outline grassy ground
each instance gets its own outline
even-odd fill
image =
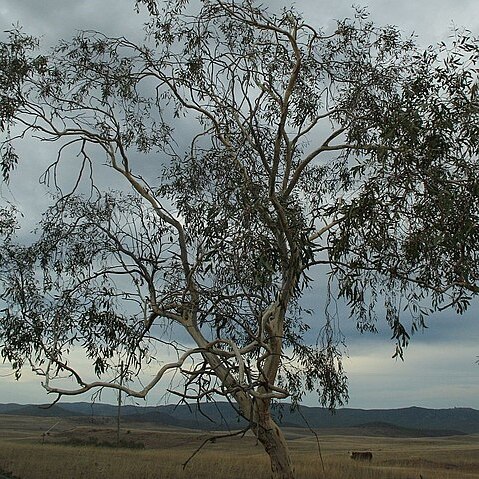
[[[67,445],[73,439],[83,443],[115,441],[115,433],[110,424],[86,424],[64,419],[53,428],[47,437],[41,434],[57,422],[50,418],[20,418],[16,424],[14,419],[3,417],[0,424],[0,470],[8,471],[22,479],[102,479],[106,477],[118,479],[164,479],[218,478],[241,479],[251,477],[263,479],[270,478],[267,458],[252,436],[225,439],[210,443],[183,468],[184,463],[208,436],[207,434],[177,429],[158,429],[151,425],[131,425],[124,429],[122,439],[131,443],[143,443],[147,449],[139,450]],[[318,446],[314,437],[305,430],[287,429],[287,434],[298,479],[420,479],[420,475],[425,479],[479,479],[479,435],[442,438],[398,439],[327,434],[319,437],[323,461],[318,453]],[[372,450],[374,457],[371,463],[356,463],[348,458],[347,450]]]

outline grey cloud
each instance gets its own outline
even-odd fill
[[[450,311],[433,316],[428,320],[429,329],[414,336],[412,343],[406,354],[405,363],[397,363],[391,359],[393,343],[389,340],[390,332],[384,322],[378,324],[380,331],[378,335],[360,335],[355,329],[354,320],[347,320],[347,309],[339,303],[341,326],[346,336],[350,361],[346,363],[350,380],[351,406],[370,407],[399,407],[413,404],[438,407],[467,405],[479,408],[478,398],[479,366],[474,362],[479,350],[478,343],[477,300],[465,317],[457,317]],[[133,0],[43,0],[3,0],[0,9],[0,30],[7,30],[16,22],[24,26],[25,31],[34,35],[43,36],[46,44],[52,44],[61,38],[70,39],[78,30],[89,29],[98,30],[110,35],[123,35],[137,40],[143,37],[142,25],[146,19],[145,14],[136,15],[133,10]],[[389,0],[372,0],[368,3],[372,18],[377,24],[396,24],[407,36],[415,31],[421,44],[434,43],[447,37],[452,23],[465,27],[479,34],[479,7],[476,0],[453,2],[449,0],[404,0],[400,2]],[[31,229],[48,203],[47,191],[38,184],[38,178],[55,155],[55,149],[36,143],[23,145],[22,157],[35,158],[34,166],[22,165],[14,175],[10,187],[1,186],[0,195],[20,204],[24,213],[26,229]],[[334,20],[352,16],[351,0],[298,0],[294,5],[312,25],[329,29],[334,28]],[[19,386],[18,394],[9,378],[0,377],[1,384],[8,382],[8,388],[0,387],[0,401],[31,401],[31,394],[41,394],[37,381],[27,377]],[[310,322],[321,324],[325,305],[324,281],[318,281],[305,299],[305,305],[317,311]],[[292,2],[268,0],[272,10],[288,5]],[[99,181],[106,185],[109,181],[109,171],[101,170]],[[74,173],[66,164],[64,171],[65,178],[71,178]],[[312,341],[317,333],[316,329],[310,333]],[[308,397],[308,403],[313,404],[315,400]]]
[[[143,14],[135,15],[133,8],[133,1],[127,0],[104,0],[100,2],[91,0],[75,1],[55,0],[48,0],[40,2],[35,0],[5,0],[1,11],[2,15],[0,26],[2,30],[10,29],[12,24],[19,24],[24,27],[25,32],[43,38],[47,44],[52,44],[61,39],[68,39],[75,35],[78,30],[99,30],[108,35],[124,35],[131,38],[143,38],[142,28],[147,16]]]

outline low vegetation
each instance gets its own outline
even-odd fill
[[[98,447],[107,443],[111,446],[116,442],[116,433],[110,424],[86,423],[68,419],[58,423],[47,436],[41,433],[56,423],[52,418],[37,418],[33,420],[4,416],[0,424],[0,470],[22,479],[61,479],[68,478],[103,479],[109,477],[117,479],[205,479],[216,478],[241,479],[246,477],[269,478],[269,466],[267,456],[251,434],[241,438],[227,438],[210,442],[197,454],[191,457],[203,442],[211,436],[207,433],[183,429],[165,428],[160,429],[152,424],[131,424],[122,433],[121,440],[129,444],[145,444],[145,449]],[[479,479],[479,435],[471,435],[434,438],[393,438],[340,435],[333,431],[322,435],[319,452],[315,436],[304,429],[286,429],[297,477],[303,479],[418,479]],[[349,450],[369,450],[373,452],[372,463],[355,462],[348,457]]]
[[[112,441],[99,441],[95,439],[90,438],[86,440],[79,438],[71,438],[67,443],[67,445],[74,446],[90,446],[95,447],[116,448],[139,449],[144,449],[145,447],[144,443],[140,442],[132,441],[125,440],[123,439],[118,442]]]

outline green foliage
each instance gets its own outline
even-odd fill
[[[37,240],[30,246],[14,244],[11,219],[0,222],[0,232],[10,232],[0,251],[1,298],[6,304],[0,328],[1,353],[19,370],[27,359],[44,367],[41,374],[52,375],[51,365],[71,373],[85,386],[67,361],[68,352],[76,343],[82,346],[100,378],[115,362],[117,353],[127,358],[128,379],[153,357],[156,342],[180,327],[196,347],[194,366],[179,368],[185,379],[184,399],[222,394],[252,407],[288,396],[298,403],[305,391],[317,391],[322,404],[333,407],[347,400],[346,376],[341,361],[344,346],[332,300],[343,298],[360,331],[375,331],[378,316],[388,322],[400,358],[413,332],[424,327],[429,312],[451,306],[461,314],[478,290],[478,132],[477,82],[478,42],[467,33],[456,32],[452,45],[420,50],[410,38],[403,39],[395,27],[376,27],[362,9],[327,33],[313,28],[292,8],[274,15],[253,2],[168,2],[160,13],[153,2],[137,1],[146,5],[151,15],[146,42],[137,46],[124,38],[108,38],[97,32],[84,32],[58,46],[47,56],[34,56],[35,41],[16,31],[1,46],[3,105],[0,113],[2,131],[18,120],[24,127],[18,139],[32,134],[58,143],[59,157],[46,174],[60,179],[63,155],[72,150],[80,157],[79,179],[71,193],[58,193],[54,204],[44,215]],[[96,169],[102,154],[108,167],[132,188],[129,194],[91,188],[90,196],[79,195],[83,172]],[[325,314],[307,315],[302,301],[319,275],[327,285]],[[2,172],[6,180],[17,160],[14,137],[2,143]],[[170,340],[179,357],[185,349]]]
[[[31,74],[42,71],[45,65],[45,58],[40,55],[33,58],[29,56],[38,46],[38,41],[34,38],[24,34],[18,29],[7,32],[9,39],[8,43],[0,43],[0,133],[5,134],[8,140],[0,145],[0,170],[4,179],[8,179],[9,174],[18,162],[18,157],[9,141],[10,137],[10,129],[14,122],[16,115],[21,111],[24,101],[23,88]]]

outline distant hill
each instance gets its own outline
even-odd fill
[[[339,409],[333,414],[325,408],[302,406],[300,412],[294,411],[287,405],[274,413],[283,426],[304,428],[309,427],[317,429],[356,428],[364,434],[404,437],[438,436],[479,433],[479,411],[471,408],[434,409],[414,407],[399,409],[374,409],[370,410],[346,408]],[[201,405],[170,405],[145,407],[130,405],[124,405],[120,411],[124,422],[148,422],[160,425],[200,429],[237,429],[245,426],[247,422],[240,418],[228,402],[220,402]],[[94,418],[113,417],[117,416],[117,407],[109,404],[78,402],[76,403],[59,403],[45,410],[45,406],[34,405],[0,404],[0,414],[13,415]]]
[[[335,414],[331,415],[328,410],[320,408],[302,408],[302,414],[311,426],[317,428],[352,427],[372,423],[387,423],[399,427],[421,430],[451,430],[466,433],[474,433],[479,432],[479,411],[471,408],[432,409],[413,407],[398,409],[374,409],[370,410],[345,408],[337,410]],[[288,415],[288,421],[301,422],[301,415],[296,412]]]
[[[70,410],[58,405],[54,405],[50,407],[47,406],[33,405],[5,404],[0,404],[0,414],[11,415],[15,415],[49,417],[71,417],[72,413]],[[82,412],[77,415],[84,415]]]
[[[413,437],[445,437],[450,436],[465,435],[466,433],[461,431],[455,430],[431,429],[417,429],[402,427],[387,423],[381,422],[374,422],[363,424],[353,427],[358,431],[358,435],[365,436],[394,437],[402,438]]]

